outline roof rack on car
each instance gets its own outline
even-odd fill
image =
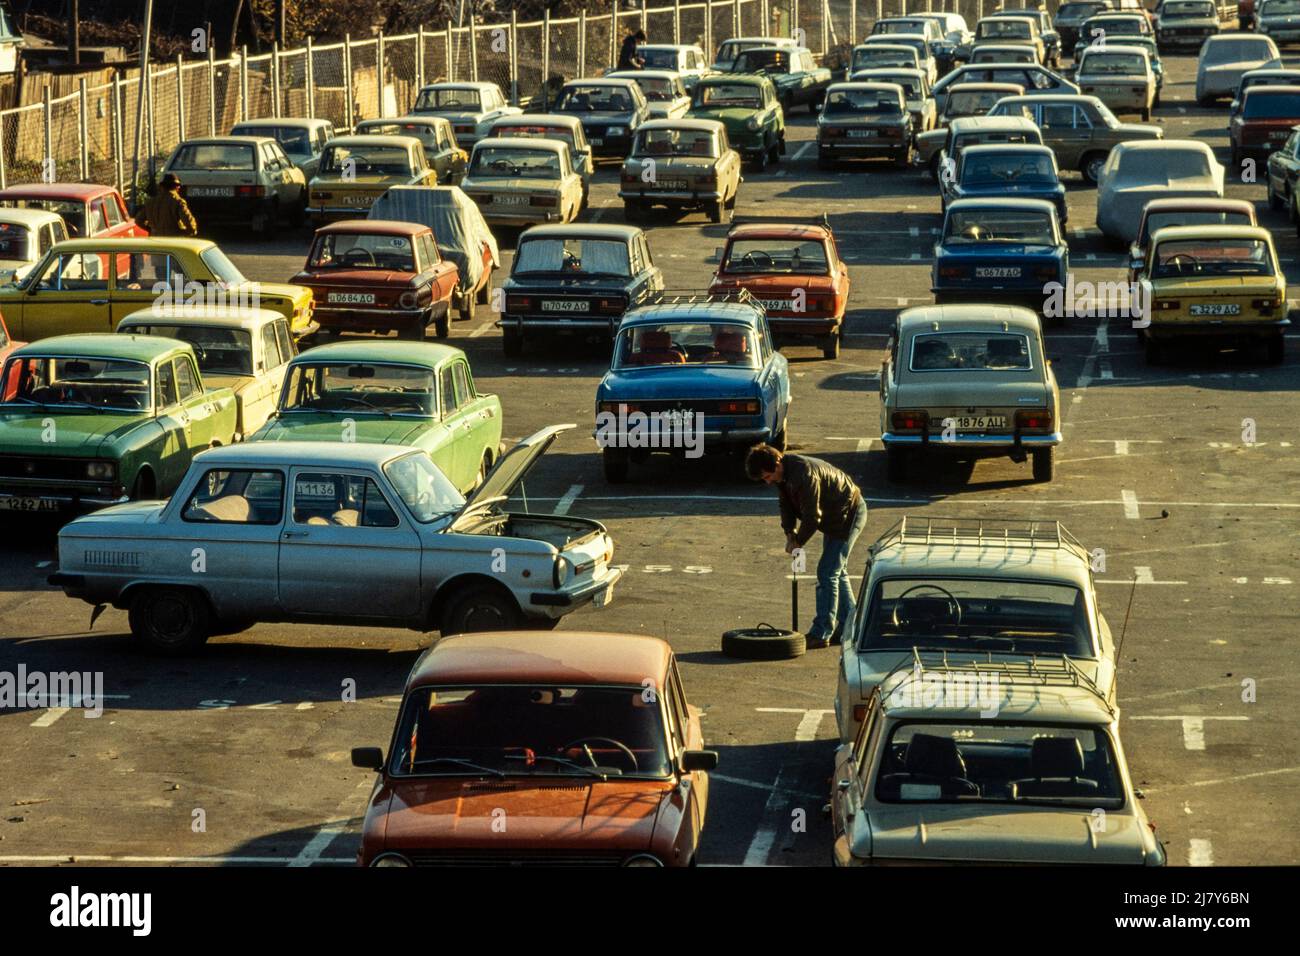
[[[992,519],[943,517],[923,517],[906,515],[881,536],[872,547],[874,553],[894,545],[919,544],[929,546],[952,546],[971,545],[979,547],[1038,549],[1067,549],[1087,562],[1089,555],[1085,547],[1056,520]]]
[[[970,651],[952,651],[963,656],[963,660],[951,660],[947,650],[923,650],[913,646],[911,659],[901,663],[891,670],[879,684],[882,689],[895,674],[911,674],[911,681],[920,681],[928,674],[936,675],[940,672],[958,674],[995,674],[999,686],[1028,687],[1075,687],[1092,694],[1113,717],[1117,711],[1110,697],[1075,661],[1065,655],[1028,655],[1022,658],[995,658],[990,650],[985,657],[975,658]],[[897,687],[905,686],[909,681],[900,681]]]
[[[741,225],[789,225],[818,226],[831,230],[827,214],[823,213],[814,217],[801,216],[755,215],[733,214],[729,232]]]
[[[678,290],[662,290],[654,294],[643,305],[704,305],[716,303],[734,302],[749,305],[766,315],[766,311],[762,303],[745,288],[735,288],[711,293],[708,289]]]

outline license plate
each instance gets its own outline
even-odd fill
[[[327,302],[331,303],[352,304],[373,304],[376,300],[375,294],[371,293],[348,293],[330,292],[327,296]]]
[[[541,304],[542,311],[547,312],[588,312],[590,309],[590,302],[585,300],[543,300]]]
[[[497,194],[494,198],[494,203],[500,205],[527,205],[529,202],[529,197],[524,195]]]
[[[976,267],[975,272],[976,278],[1017,278],[1021,276],[1022,272],[1021,267]]]
[[[1270,139],[1279,141],[1287,139],[1290,134],[1290,130],[1279,130],[1271,132]]]
[[[876,131],[868,129],[851,129],[847,131],[848,138],[869,138],[876,135]]]
[[[233,197],[236,189],[232,186],[192,186],[185,191],[187,195],[198,198],[207,197]]]
[[[1106,86],[1102,87],[1097,87],[1097,95],[1117,95],[1122,92],[1122,88],[1114,86]]]
[[[984,431],[995,429],[1007,429],[1007,418],[1003,416],[960,416],[953,419],[956,429],[961,430]]]
[[[1240,311],[1240,305],[1235,303],[1208,303],[1206,304],[1193,304],[1190,308],[1190,315],[1224,316],[1238,315]]]
[[[297,495],[306,497],[321,498],[327,497],[331,498],[335,496],[335,485],[331,482],[298,481],[295,485],[295,491]]]
[[[589,137],[588,140],[589,144],[597,146],[603,145],[604,140],[600,137]]]
[[[375,197],[370,194],[359,194],[347,197],[342,200],[343,204],[348,204],[356,206],[367,207],[373,204]]]
[[[792,300],[764,299],[758,300],[764,309],[771,311],[789,311],[792,307]]]
[[[683,180],[667,180],[654,183],[656,188],[665,190],[684,191],[689,188],[688,182]]]
[[[59,503],[53,499],[33,497],[12,497],[0,499],[0,510],[31,512],[58,511]]]
[[[612,600],[614,586],[610,585],[601,591],[596,593],[593,599],[593,607],[600,608],[607,606]]]

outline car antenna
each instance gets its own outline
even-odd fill
[[[1116,662],[1116,670],[1118,670],[1120,655],[1125,636],[1138,581],[1138,576],[1135,572],[1129,600],[1124,621],[1121,630],[1120,638],[1116,648],[1115,656]]]

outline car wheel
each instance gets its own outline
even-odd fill
[[[1283,363],[1285,355],[1285,341],[1284,336],[1281,332],[1277,332],[1268,339],[1266,345],[1266,363],[1272,365],[1279,365]]]
[[[765,136],[764,143],[754,161],[755,167],[758,172],[764,172],[767,168],[770,158],[771,150],[767,142]]]
[[[822,344],[823,358],[830,360],[838,359],[840,353],[841,337],[841,332],[838,330],[825,337]]]
[[[625,449],[605,448],[602,451],[602,460],[605,479],[609,484],[619,484],[626,481],[629,473],[629,455]]]
[[[458,316],[461,321],[473,321],[475,314],[476,297],[472,292],[468,292],[461,296],[458,306]]]
[[[439,625],[439,630],[443,637],[455,634],[515,629],[521,621],[521,614],[515,599],[501,588],[489,585],[472,585],[454,596],[444,608]]]
[[[435,334],[437,339],[445,339],[449,337],[450,329],[450,312],[447,311],[440,317],[434,320]],[[421,339],[424,337],[422,332]]]
[[[1241,152],[1237,147],[1233,146],[1231,150],[1230,159],[1230,163],[1234,170],[1240,171],[1241,163]]]
[[[484,455],[481,457],[479,467],[471,490],[476,490],[481,487],[486,478],[487,474],[491,470],[490,452],[485,451]]]
[[[502,342],[503,352],[506,357],[517,357],[522,353],[523,339],[522,333],[517,329],[507,328],[503,329]]]
[[[1204,108],[1208,108],[1213,107],[1216,101],[1216,97],[1212,96],[1198,96],[1197,101],[1198,105]]]
[[[1054,446],[1032,451],[1032,471],[1034,482],[1048,482],[1052,480],[1054,473]]]
[[[912,148],[909,143],[896,158],[895,162],[897,167],[901,169],[906,169],[911,165],[912,153]]]
[[[730,630],[722,634],[721,649],[725,656],[755,660],[775,660],[795,658],[804,654],[807,648],[805,636],[800,632],[781,629],[765,624],[760,624],[756,627]]]
[[[1098,185],[1102,168],[1104,167],[1107,157],[1105,153],[1095,152],[1085,156],[1081,163],[1081,171],[1085,181],[1094,186]]]
[[[771,150],[771,162],[774,164],[779,164],[782,156],[786,154],[786,149],[784,137],[782,133],[773,144]]]
[[[823,170],[833,170],[836,165],[833,160],[819,152],[817,160],[818,169]]]
[[[137,475],[131,494],[131,499],[136,501],[156,499],[156,483],[152,473],[147,468],[141,470]]]
[[[258,232],[261,239],[266,240],[270,240],[274,238],[278,230],[279,208],[277,202],[272,201],[269,209],[264,215],[262,219],[262,225]]]
[[[1276,195],[1272,187],[1271,176],[1267,180],[1266,191],[1267,201],[1270,209],[1277,211],[1282,208],[1282,199]]]
[[[639,201],[625,200],[624,205],[624,211],[625,221],[630,223],[639,222],[644,218],[645,212],[643,204]]]
[[[1145,122],[1149,122],[1151,118],[1151,109],[1148,107],[1146,107],[1141,110],[1140,114],[1141,120]]]
[[[186,588],[143,588],[134,595],[128,613],[130,628],[133,635],[143,640],[156,652],[171,655],[185,654],[200,647],[210,636],[212,624],[211,613],[207,602],[199,592]]]
[[[489,272],[481,286],[475,294],[477,303],[485,305],[489,303],[491,294],[491,273]]]
[[[304,224],[306,216],[306,196],[304,194],[301,200],[293,205],[290,214],[289,221],[291,226],[296,229],[301,229]]]
[[[788,420],[775,435],[773,435],[768,444],[780,451],[784,452],[787,447],[787,434]]]
[[[792,99],[788,93],[787,95],[782,96],[780,100],[781,107],[784,114],[789,115],[793,110],[793,106]]]
[[[710,221],[716,224],[723,222],[724,212],[724,205],[722,201],[709,203],[706,210]]]
[[[905,481],[908,476],[910,456],[906,448],[891,445],[886,447],[887,465],[887,480],[893,483],[900,483]]]
[[[1143,343],[1145,360],[1148,365],[1153,366],[1161,364],[1163,350],[1160,344],[1154,336],[1146,333]]]
[[[1158,88],[1153,99],[1153,106],[1157,108],[1161,106],[1161,92]]]
[[[422,341],[425,337],[428,317],[427,313],[419,316],[402,327],[398,329],[398,338],[402,340],[413,341]]]

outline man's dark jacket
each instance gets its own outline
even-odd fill
[[[617,68],[619,70],[632,70],[641,68],[641,63],[637,62],[636,48],[639,41],[634,35],[627,35],[621,45]]]
[[[781,458],[784,466],[783,479],[778,483],[782,527],[786,535],[794,533],[797,545],[801,548],[819,529],[831,538],[842,538],[848,535],[856,509],[861,504],[861,492],[849,476],[829,463],[815,457],[787,454]]]

